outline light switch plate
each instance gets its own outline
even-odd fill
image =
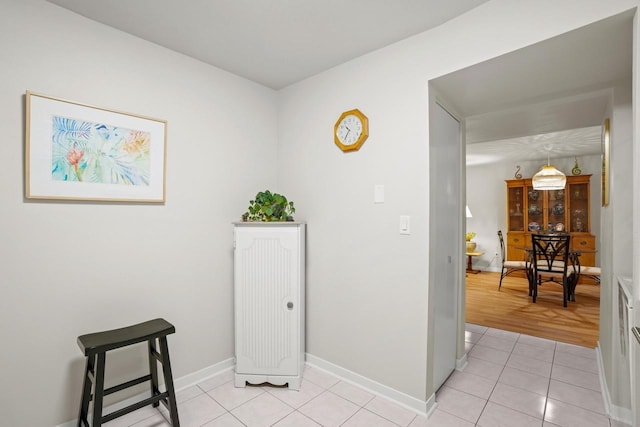
[[[406,215],[401,215],[400,217],[399,226],[399,230],[400,234],[405,235],[410,235],[410,216]]]
[[[384,203],[384,185],[378,184],[374,186],[374,203]]]

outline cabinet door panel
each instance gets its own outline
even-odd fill
[[[522,248],[529,246],[526,242],[530,240],[530,233],[508,233],[507,238],[507,260],[514,261],[519,261],[525,259],[525,252]]]
[[[572,238],[572,244],[571,242],[572,249],[579,251],[583,251],[580,257],[580,264],[584,266],[595,266],[595,236],[589,235],[573,235]]]
[[[545,191],[534,190],[532,186],[528,185],[526,186],[527,193],[527,216],[528,220],[527,227],[527,231],[537,231],[537,229],[543,229],[546,227],[545,208]]]
[[[526,227],[524,211],[525,207],[523,199],[523,186],[517,186],[515,187],[509,187],[507,193],[508,215],[508,231],[524,231]]]
[[[568,230],[571,232],[590,232],[589,209],[589,183],[576,183],[568,186],[568,193],[570,210],[569,215],[569,225]]]
[[[565,190],[552,190],[550,191],[545,191],[547,199],[547,220],[546,229],[557,229],[561,231],[567,228],[567,210],[565,200]]]
[[[241,227],[236,230],[236,244],[234,260],[236,348],[236,372],[244,374],[296,375],[298,367],[298,329],[300,315],[299,298],[299,261],[298,234],[295,228]]]

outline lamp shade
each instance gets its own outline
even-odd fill
[[[548,165],[542,167],[532,178],[532,185],[535,190],[557,190],[565,188],[566,180],[566,176],[560,171],[553,166],[548,164]]]

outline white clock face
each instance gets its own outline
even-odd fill
[[[336,135],[340,142],[346,146],[349,146],[355,144],[361,135],[363,130],[363,126],[360,118],[355,115],[350,114],[344,117],[339,124],[336,133]]]

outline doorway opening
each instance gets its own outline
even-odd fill
[[[466,217],[463,211],[467,205],[474,216],[466,222],[469,231],[475,232],[478,249],[482,256],[474,257],[473,265],[484,272],[466,280],[480,280],[483,276],[497,290],[500,277],[501,259],[497,230],[507,234],[506,180],[515,178],[517,173],[530,178],[547,160],[550,145],[552,163],[569,175],[577,162],[582,174],[591,176],[590,228],[588,232],[595,236],[596,250],[600,245],[600,154],[601,126],[604,119],[612,115],[612,93],[622,87],[631,91],[633,33],[633,12],[624,13],[505,55],[435,79],[430,82],[446,101],[462,114],[467,162],[460,175],[466,178],[466,201],[460,208],[460,218]],[[467,294],[466,309],[476,303],[490,307],[492,302],[470,300]],[[503,329],[517,324],[518,320],[505,317]],[[584,71],[598,68],[606,74],[605,78]],[[593,330],[598,330],[599,320],[595,320]],[[596,265],[600,265],[600,252],[596,256]],[[528,294],[527,284],[519,286]],[[620,46],[612,53],[611,45]],[[566,341],[567,337],[556,337],[560,341]],[[602,70],[603,58],[606,64]]]

